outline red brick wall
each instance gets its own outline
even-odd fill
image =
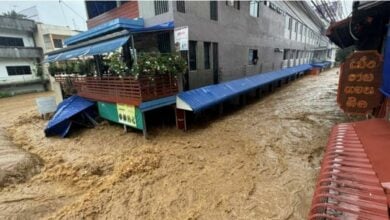
[[[89,29],[98,25],[106,22],[116,18],[135,18],[139,17],[138,1],[131,1],[124,4],[119,7],[109,11],[91,19],[87,20],[87,25],[88,29]]]

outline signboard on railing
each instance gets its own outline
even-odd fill
[[[188,46],[189,42],[188,27],[186,26],[182,27],[178,27],[174,29],[174,39],[176,51],[184,51],[188,50]]]
[[[342,65],[340,74],[338,95],[337,99],[340,106],[345,112],[350,113],[366,114],[367,113],[374,108],[379,106],[381,99],[381,94],[379,90],[382,78],[382,67],[383,61],[381,55],[376,51],[356,51]]]
[[[137,127],[136,120],[136,116],[135,107],[131,105],[117,103],[117,109],[119,122],[133,127]]]

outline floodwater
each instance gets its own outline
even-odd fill
[[[307,76],[281,88],[272,94],[235,111],[213,120],[205,126],[196,126],[188,132],[179,131],[173,127],[155,128],[149,140],[144,140],[140,132],[123,133],[121,126],[115,126],[104,123],[93,129],[86,129],[65,139],[44,137],[43,130],[47,121],[40,119],[34,105],[34,97],[51,94],[27,95],[4,99],[0,99],[0,118],[8,136],[16,146],[37,156],[42,164],[37,174],[21,183],[15,183],[0,189],[0,218],[87,219],[272,219],[306,219],[322,154],[332,125],[348,120],[336,105],[336,94],[338,77],[336,68],[316,76]]]

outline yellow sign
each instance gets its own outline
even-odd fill
[[[122,104],[117,104],[117,110],[118,114],[119,122],[133,127],[136,127],[136,118],[135,107],[130,105]]]

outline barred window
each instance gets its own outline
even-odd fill
[[[204,42],[204,69],[210,69],[210,49],[211,43],[209,42]]]
[[[177,0],[176,3],[176,7],[178,12],[185,13],[185,1],[183,0]]]
[[[251,0],[250,3],[250,15],[254,17],[259,17],[259,2],[256,0]]]
[[[168,1],[166,0],[155,0],[154,3],[155,15],[158,15],[168,12]]]
[[[9,76],[22,75],[32,75],[30,66],[8,66],[6,67],[7,71],[7,72]]]
[[[55,48],[63,48],[63,43],[61,39],[53,39],[53,43]]]
[[[189,69],[192,70],[196,70],[197,68],[197,64],[196,55],[197,57],[196,50],[197,42],[195,41],[189,41],[189,61],[190,65]]]
[[[22,38],[8,37],[0,37],[0,46],[19,46],[23,47],[24,45],[23,40]]]
[[[169,32],[165,32],[167,33],[162,33],[157,35],[157,39],[158,47],[160,53],[169,53],[171,50],[170,40],[170,36]]]
[[[214,0],[212,1],[210,1],[210,19],[212,20],[216,20],[214,21],[218,20],[218,2]]]

